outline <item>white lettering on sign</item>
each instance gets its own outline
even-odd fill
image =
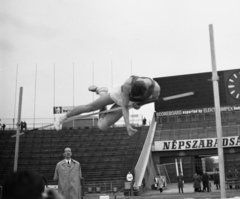
[[[215,112],[215,108],[209,107],[211,108],[200,108],[196,109],[182,110],[165,111],[161,112],[155,112],[155,116],[158,117],[170,116],[187,115],[191,114],[208,113],[213,113]],[[228,106],[222,107],[220,108],[222,112],[239,111],[240,109],[240,105],[237,105],[233,106]]]

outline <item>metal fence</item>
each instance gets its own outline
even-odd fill
[[[27,130],[31,130],[31,129],[43,127],[50,124],[53,124],[55,120],[55,118],[34,118],[36,119],[30,118],[21,118],[22,123],[23,122],[26,122],[27,126]],[[2,128],[3,123],[4,125],[5,123],[5,129],[6,131],[11,130],[16,130],[17,128],[17,119],[5,118],[0,118],[0,123]],[[134,126],[142,126],[142,119],[131,119],[130,117],[130,123]],[[122,118],[111,127],[118,127],[125,126],[125,123],[123,119]],[[53,125],[49,127],[45,129],[54,129]],[[80,127],[71,127],[73,130],[74,128],[76,129]],[[94,127],[94,123],[90,126],[87,127]],[[147,125],[151,122],[149,120],[146,125]],[[1,131],[2,129],[0,128],[0,129]],[[85,127],[84,125],[83,128]]]

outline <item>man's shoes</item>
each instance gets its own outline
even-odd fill
[[[94,86],[91,86],[87,89],[92,92],[96,92],[96,94],[100,94],[98,93],[103,92],[107,93],[108,92],[108,88],[106,87],[99,87],[92,85]]]
[[[87,89],[92,92],[97,92],[98,87],[97,87],[93,85],[94,86],[91,86]]]

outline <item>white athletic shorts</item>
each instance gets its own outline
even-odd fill
[[[121,84],[115,86],[109,91],[111,99],[117,104],[117,105],[122,106],[123,100],[122,102],[122,98],[121,91],[122,93],[121,89],[122,85],[119,85]],[[129,106],[130,106],[135,102],[130,101],[129,102]]]

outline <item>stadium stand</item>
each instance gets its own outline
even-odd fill
[[[57,162],[63,159],[63,149],[66,147],[71,147],[73,153],[72,158],[80,162],[85,183],[85,193],[90,186],[94,192],[97,185],[101,189],[99,190],[108,191],[114,187],[116,187],[118,191],[124,187],[124,181],[129,170],[134,174],[134,169],[140,154],[146,138],[149,126],[143,126],[141,127],[136,127],[139,132],[130,138],[127,134],[125,127],[110,128],[108,131],[101,131],[96,128],[69,130],[64,130],[57,132],[53,130],[41,130],[24,134],[20,138],[19,151],[18,168],[19,170],[28,169],[36,171],[42,174],[46,177],[50,184],[55,184],[52,180]],[[16,132],[12,131],[6,131],[4,132],[0,132],[0,185],[3,181],[13,171],[15,148],[15,138],[10,138]]]

